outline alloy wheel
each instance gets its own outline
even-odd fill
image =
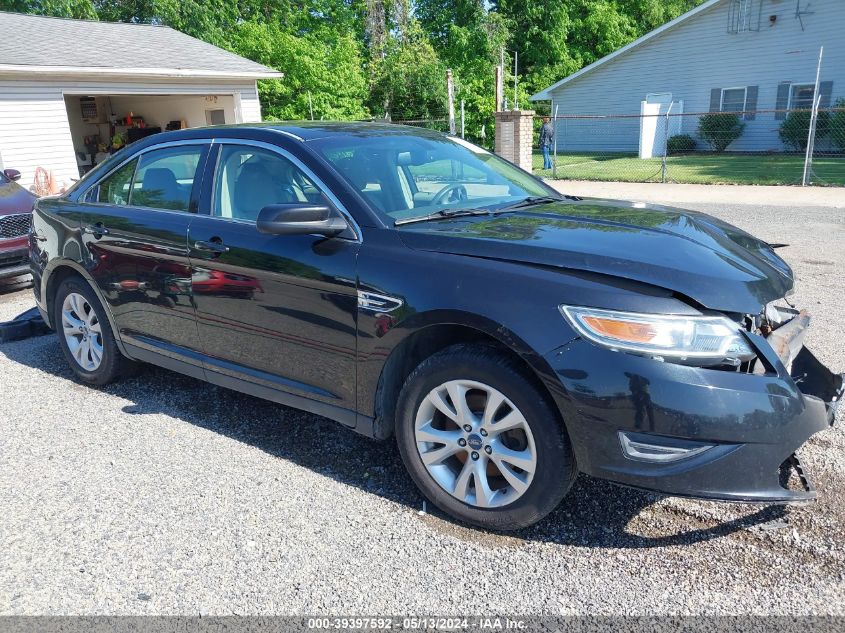
[[[61,315],[63,334],[71,355],[76,363],[87,372],[96,371],[102,363],[104,351],[101,324],[93,308],[86,298],[82,294],[72,292],[67,295],[63,301]]]
[[[537,467],[537,453],[533,436],[527,421],[517,407],[500,391],[483,383],[465,380],[457,380],[444,383],[429,392],[418,407],[415,423],[415,440],[420,459],[431,477],[452,496],[469,505],[481,508],[493,508],[507,505],[517,500],[528,490]]]

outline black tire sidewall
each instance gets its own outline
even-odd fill
[[[402,458],[413,480],[428,499],[440,509],[464,522],[493,530],[513,530],[535,523],[555,508],[569,489],[575,477],[575,464],[566,432],[545,396],[506,357],[495,350],[466,346],[456,346],[427,359],[409,376],[401,392],[397,410],[396,427],[397,441]],[[417,411],[423,399],[432,389],[451,380],[472,380],[486,384],[500,391],[520,410],[527,420],[533,436],[537,453],[537,467],[530,488],[513,503],[497,508],[484,509],[471,506],[457,499],[445,490],[430,476],[419,455],[414,436],[414,425]]]
[[[61,282],[55,294],[54,305],[53,323],[64,355],[74,374],[83,382],[94,385],[104,385],[115,379],[120,373],[120,367],[121,355],[117,347],[110,323],[103,307],[96,294],[87,282],[81,278],[73,276],[66,279]],[[101,327],[101,335],[103,347],[103,360],[95,371],[86,371],[75,361],[62,332],[62,308],[65,298],[71,293],[77,293],[83,296],[95,312]]]

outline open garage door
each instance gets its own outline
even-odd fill
[[[214,125],[237,123],[239,118],[235,96],[231,94],[207,95],[137,95],[125,94],[103,95],[77,95],[65,94],[64,98],[77,165],[81,175],[123,146],[146,136],[168,130]]]

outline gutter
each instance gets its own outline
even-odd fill
[[[283,73],[269,69],[253,71],[228,71],[176,68],[116,68],[112,67],[46,66],[7,64],[0,64],[0,75],[49,76],[53,75],[74,76],[86,76],[124,78],[128,77],[149,78],[203,78],[226,79],[276,79],[284,77]]]

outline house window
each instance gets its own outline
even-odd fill
[[[733,112],[740,113],[745,111],[746,107],[747,87],[741,87],[739,88],[730,88],[722,90],[720,112]]]
[[[790,88],[790,99],[788,109],[812,109],[814,100],[814,84],[793,84]]]

